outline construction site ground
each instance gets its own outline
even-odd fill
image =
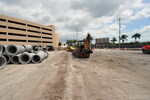
[[[150,55],[144,54],[140,51],[133,51],[111,50],[95,50],[89,59],[74,58],[71,54],[71,52],[67,52],[64,50],[60,50],[62,51],[57,51],[49,52],[49,57],[40,64],[14,65],[13,64],[7,65],[4,69],[0,70],[0,100],[150,100]]]

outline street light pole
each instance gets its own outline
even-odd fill
[[[78,42],[78,30],[77,26],[75,26],[76,30],[76,38]]]

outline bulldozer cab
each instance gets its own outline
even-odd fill
[[[73,55],[77,58],[89,58],[91,53],[93,53],[93,52],[90,48],[90,42],[88,38],[84,39],[86,40],[79,40],[77,43],[77,47],[75,51],[71,53],[73,54],[71,55]]]
[[[79,42],[78,40],[77,47],[80,48],[89,48],[89,45],[88,40],[80,40]]]
[[[80,40],[79,42],[78,40],[77,47],[83,46],[84,45],[84,41],[83,40]]]

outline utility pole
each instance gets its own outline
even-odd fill
[[[76,30],[76,38],[78,42],[78,31],[77,26],[75,26]]]
[[[121,18],[119,18],[119,48],[120,50],[120,45],[121,33]]]

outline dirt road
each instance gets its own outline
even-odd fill
[[[39,64],[17,65],[7,65],[4,69],[0,70],[0,100],[150,100],[150,55],[143,54],[139,51],[125,51],[95,50],[89,59],[79,59],[72,57],[71,52],[62,51],[58,51],[50,52],[48,59],[44,60],[43,62]]]

